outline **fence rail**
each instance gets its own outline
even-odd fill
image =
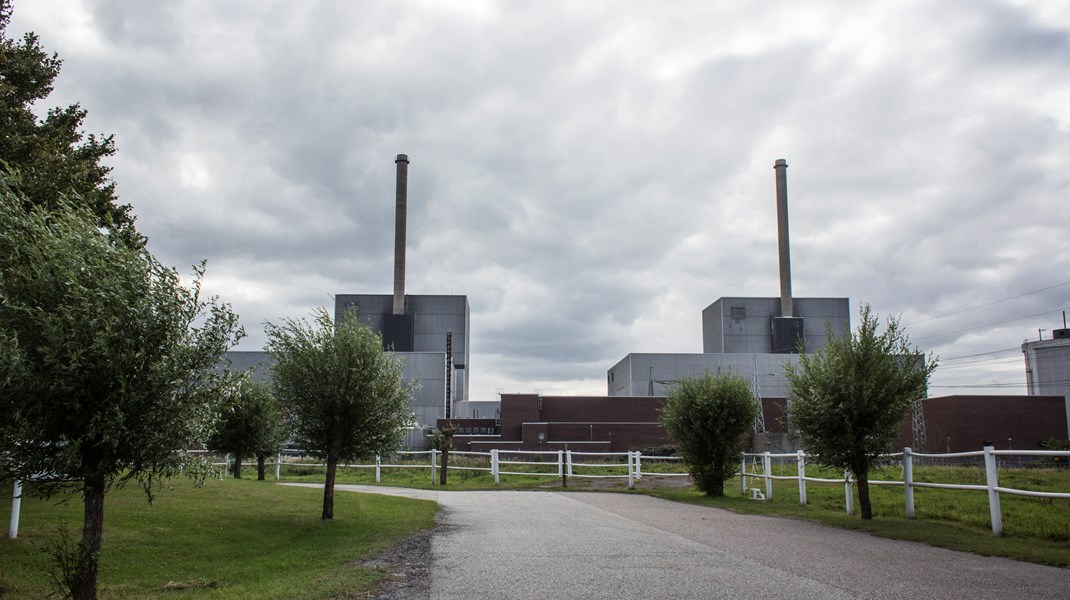
[[[1024,450],[996,450],[991,446],[986,446],[980,451],[945,453],[918,453],[907,447],[900,453],[882,455],[886,458],[899,458],[902,462],[903,480],[869,480],[870,485],[903,487],[905,491],[905,510],[907,518],[915,517],[914,488],[923,488],[988,492],[992,534],[1003,535],[1000,494],[1005,494],[1048,499],[1070,499],[1070,493],[1018,489],[999,486],[997,456],[1021,456],[1070,458],[1070,451]],[[487,457],[490,467],[463,465],[447,465],[448,470],[490,472],[498,485],[501,475],[524,476],[627,479],[629,490],[643,475],[643,461],[680,461],[680,457],[644,455],[637,451],[606,453],[571,451],[550,451],[492,450],[488,452],[464,451],[449,452],[455,456]],[[795,453],[744,453],[740,465],[740,494],[747,495],[749,478],[764,481],[764,494],[760,488],[749,488],[753,499],[772,500],[774,480],[798,480],[799,503],[807,505],[806,483],[837,484],[844,486],[846,513],[853,514],[853,479],[849,470],[837,479],[806,476],[806,459],[812,457],[801,450]],[[921,482],[913,480],[913,462],[915,458],[932,459],[964,458],[983,457],[986,481],[985,485]],[[370,464],[341,464],[345,468],[366,468],[375,470],[375,482],[381,482],[382,468],[407,469],[429,469],[432,484],[437,483],[440,450],[396,452],[398,456],[427,457],[424,462],[383,464],[380,455]],[[21,481],[14,481],[9,537],[17,536],[22,490]],[[772,475],[773,458],[792,458],[796,460],[797,471],[795,475]],[[281,479],[281,466],[325,468],[324,463],[284,462],[280,452],[273,462],[265,463],[275,467],[275,480]],[[626,458],[624,462],[579,462],[573,459],[584,457]],[[512,467],[541,466],[553,469],[545,472],[513,471],[508,468]],[[232,463],[230,455],[224,455],[223,461],[211,463],[222,467],[228,476]],[[599,469],[616,469],[615,473],[574,473],[576,467],[586,470]],[[675,477],[688,476],[687,472],[656,473],[657,477]],[[551,460],[515,460],[530,456],[548,456]],[[748,457],[756,468],[761,458],[761,471],[748,470]],[[210,454],[204,451],[190,451],[191,454]],[[627,469],[624,474],[618,473],[621,468]]]
[[[882,455],[886,458],[902,458],[903,480],[869,480],[869,485],[903,487],[905,491],[905,511],[907,518],[915,518],[914,488],[923,488],[988,492],[991,524],[993,535],[1002,535],[1003,530],[1000,494],[1004,494],[1051,499],[1070,499],[1070,493],[1036,491],[999,486],[997,456],[1070,457],[1070,451],[1026,450],[996,450],[991,446],[986,446],[980,451],[935,454],[913,452],[911,448],[904,448],[904,452]],[[760,479],[764,481],[764,493],[758,488],[749,488],[753,499],[771,500],[773,491],[772,480],[798,480],[800,505],[806,505],[806,482],[842,484],[845,490],[845,509],[848,514],[853,514],[853,483],[850,471],[845,471],[843,479],[835,479],[808,477],[805,473],[805,459],[811,456],[800,450],[795,453],[745,453],[741,461],[739,474],[741,495],[747,495],[748,479]],[[914,458],[936,459],[959,458],[966,457],[984,457],[986,485],[921,482],[913,481],[913,462]],[[772,475],[771,465],[772,458],[794,458],[797,462],[797,476]],[[761,459],[761,472],[748,470],[747,457],[754,459],[754,466]]]
[[[488,452],[466,451],[450,451],[451,456],[482,457],[489,458],[489,467],[449,464],[447,470],[487,472],[492,474],[497,485],[501,476],[522,476],[627,479],[629,489],[644,476],[642,469],[643,461],[681,461],[680,457],[643,455],[638,451],[602,453],[570,451],[548,451],[492,450]],[[374,463],[364,464],[345,463],[338,466],[345,468],[364,468],[375,469],[375,481],[380,484],[382,468],[430,469],[432,483],[436,482],[442,452],[437,450],[403,451],[394,454],[405,456],[427,456],[424,462],[386,464],[382,462],[382,457],[376,455]],[[275,467],[275,479],[281,479],[281,466],[326,468],[325,463],[295,462],[282,462],[282,455],[278,454],[273,462],[266,463]],[[580,462],[573,457],[625,458],[624,462]],[[625,473],[576,473],[573,468],[592,469],[625,469]],[[223,460],[211,463],[224,469],[224,474],[228,476],[233,463],[230,455],[224,455]],[[515,470],[511,467],[540,466],[552,469],[544,472]],[[649,472],[645,475],[655,475],[659,477],[675,477],[688,476],[687,472],[657,473]],[[516,460],[534,456],[547,457],[551,460]],[[209,454],[202,450],[192,453]]]

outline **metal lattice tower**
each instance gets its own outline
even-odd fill
[[[767,433],[764,420],[764,410],[761,401],[759,379],[756,355],[752,355],[752,374],[753,390],[755,397],[758,402],[758,409],[753,426],[754,433]]]
[[[911,410],[912,420],[912,438],[913,450],[919,451],[923,451],[927,450],[926,443],[926,432],[923,408],[922,404],[923,400],[919,399],[913,402]]]

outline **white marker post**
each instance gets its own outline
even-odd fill
[[[20,480],[15,480],[12,497],[12,506],[10,518],[9,535],[9,539],[16,539],[18,533],[22,493],[22,484]]]

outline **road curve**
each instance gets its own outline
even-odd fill
[[[646,496],[606,493],[508,492],[452,492],[341,485],[336,488],[437,500],[442,509],[432,543],[430,599],[472,598],[645,598],[896,599],[919,598],[975,600],[979,598],[1070,599],[1070,570],[951,551],[911,542],[889,540],[800,520],[736,514],[724,510],[670,502]]]

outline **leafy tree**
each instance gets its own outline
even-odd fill
[[[24,202],[55,209],[63,197],[85,207],[94,215],[97,224],[116,233],[128,243],[142,245],[144,241],[133,228],[134,218],[130,213],[130,205],[119,205],[114,183],[109,175],[111,169],[101,163],[116,152],[113,136],[84,135],[81,129],[87,113],[77,104],[49,109],[45,117],[39,120],[33,111],[34,104],[50,95],[62,63],[56,54],[49,55],[42,47],[38,36],[31,32],[17,40],[8,38],[6,30],[11,16],[11,0],[0,0],[0,132],[0,170],[10,175],[17,173],[15,184],[22,193]]]
[[[268,384],[259,382],[247,372],[232,375],[222,394],[221,413],[214,432],[208,441],[207,447],[212,450],[233,454],[235,458],[233,474],[234,478],[241,478],[242,459],[246,457],[256,456],[258,461],[258,480],[264,480],[264,463],[267,455],[276,453],[285,441],[286,435],[283,413]]]
[[[326,461],[327,469],[321,519],[332,519],[335,477],[338,461],[359,459],[395,450],[402,442],[405,428],[411,426],[413,419],[409,404],[412,389],[401,381],[402,365],[391,353],[384,352],[379,335],[359,322],[353,314],[345,313],[336,325],[324,308],[315,311],[312,325],[306,320],[285,320],[282,325],[267,324],[268,350],[275,360],[272,377],[276,393],[289,417],[294,442],[314,456]]]
[[[879,320],[866,303],[860,310],[860,323],[856,332],[838,336],[828,327],[829,342],[818,354],[800,354],[798,364],[785,367],[789,388],[788,418],[791,426],[818,463],[852,471],[857,482],[862,519],[872,519],[868,477],[871,465],[883,453],[888,452],[913,401],[925,397],[929,378],[938,363],[932,355],[926,357],[909,344],[909,339],[895,318],[889,317],[884,332],[878,332]]]
[[[724,482],[733,476],[746,442],[746,436],[752,429],[758,410],[758,404],[747,381],[739,376],[728,374],[714,376],[707,372],[699,377],[683,379],[671,392],[661,413],[661,420],[672,438],[679,444],[679,451],[695,484],[708,496],[724,496]]]
[[[458,429],[457,423],[449,422],[445,425],[435,430],[430,437],[430,448],[441,452],[441,461],[439,477],[439,484],[445,486],[447,483],[447,474],[448,470],[449,454],[453,447],[453,437]]]
[[[76,566],[64,580],[75,599],[94,598],[103,530],[105,493],[113,486],[137,480],[152,500],[154,481],[184,472],[191,466],[182,449],[205,439],[212,414],[216,364],[223,352],[243,334],[228,306],[200,297],[203,264],[195,269],[191,287],[184,287],[176,271],[160,264],[143,246],[132,247],[100,232],[95,216],[85,208],[59,203],[55,213],[29,204],[0,177],[0,420],[0,471],[3,477],[37,480],[28,490],[46,497],[58,493],[82,494],[84,519]]]

